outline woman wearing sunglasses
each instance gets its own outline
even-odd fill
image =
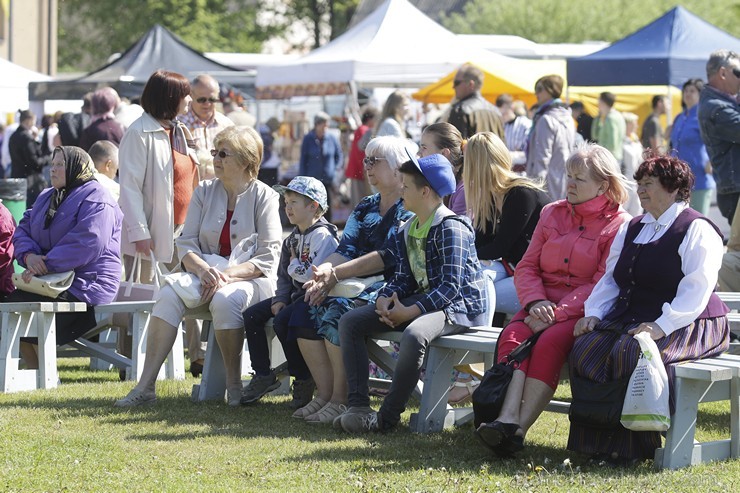
[[[395,265],[393,255],[385,255],[386,242],[392,237],[398,223],[407,220],[411,215],[403,206],[401,199],[402,184],[398,168],[417,152],[417,146],[410,141],[397,137],[385,136],[372,139],[365,150],[364,164],[368,182],[379,192],[363,199],[352,212],[346,223],[341,241],[335,252],[328,257],[315,274],[315,280],[306,284],[307,292],[306,299],[317,308],[313,317],[317,322],[317,334],[331,343],[326,345],[322,340],[298,339],[301,351],[315,381],[304,385],[305,403],[292,416],[313,423],[329,424],[347,408],[347,385],[343,360],[339,344],[338,322],[342,315],[357,306],[362,306],[375,299],[376,293],[384,284],[384,280],[366,281],[364,291],[353,299],[329,296],[331,289],[342,279],[383,274],[388,278],[393,274]],[[318,388],[317,396],[312,400],[314,388]]]
[[[213,317],[213,329],[224,361],[229,405],[239,406],[242,389],[240,366],[240,358],[244,337],[242,312],[251,305],[274,294],[282,233],[278,212],[279,194],[257,179],[264,147],[258,133],[250,127],[229,127],[216,136],[213,149],[215,179],[203,181],[193,194],[182,234],[176,241],[179,260],[184,270],[197,276],[200,282],[202,303],[207,306]],[[186,309],[185,304],[171,286],[167,285],[161,290],[153,311],[149,329],[144,367],[140,382],[126,397],[116,402],[117,407],[136,406],[156,402],[155,385],[158,372],[173,345]],[[228,259],[242,240],[246,240],[243,251],[254,250],[253,254],[241,256],[226,269],[211,266],[204,257],[215,254]]]
[[[176,264],[174,256],[174,240],[182,229],[193,192],[198,184],[197,158],[191,134],[185,126],[175,118],[186,113],[191,101],[189,82],[182,74],[159,70],[149,78],[142,95],[141,104],[145,112],[127,130],[120,144],[119,155],[120,206],[124,213],[124,220],[121,246],[126,272],[130,272],[136,255],[140,255],[142,282],[149,282],[151,275],[150,257],[170,268]],[[194,322],[189,320],[186,325],[189,333],[188,343],[191,366],[201,364],[204,354],[198,333],[192,329]]]

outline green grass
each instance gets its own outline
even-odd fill
[[[529,433],[526,449],[517,460],[496,460],[473,438],[471,424],[434,435],[415,435],[407,429],[408,413],[418,405],[413,401],[400,429],[390,434],[354,437],[290,418],[287,396],[268,398],[254,406],[233,409],[220,402],[193,404],[188,397],[194,380],[159,382],[159,404],[148,408],[127,410],[111,407],[114,400],[126,394],[133,384],[117,382],[117,372],[90,372],[84,359],[60,359],[60,374],[63,384],[56,390],[0,395],[0,491],[175,491],[196,492],[219,491],[346,491],[369,492],[402,491],[416,492],[523,491],[662,491],[732,492],[740,490],[740,460],[720,462],[676,471],[656,472],[649,461],[633,469],[615,470],[585,465],[586,458],[565,450],[569,420],[563,414],[545,413]],[[729,437],[729,403],[702,405],[698,438],[704,440]],[[566,399],[570,392],[564,384],[557,394]]]

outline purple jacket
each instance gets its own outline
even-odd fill
[[[47,255],[46,265],[50,273],[75,270],[75,278],[69,292],[85,303],[92,305],[110,303],[116,296],[121,277],[122,269],[120,258],[120,241],[123,213],[108,191],[96,181],[90,181],[73,190],[58,209],[49,229],[43,229],[45,216],[53,192],[51,188],[44,190],[36,201],[32,209],[26,211],[14,234],[15,257],[19,264],[25,267],[24,259],[28,253]]]

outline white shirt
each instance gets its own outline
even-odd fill
[[[655,322],[667,335],[694,322],[706,306],[710,296],[716,285],[724,248],[721,238],[706,220],[695,220],[689,226],[685,236],[678,249],[678,253],[681,258],[681,267],[684,277],[679,283],[675,298],[669,303],[663,303],[662,314]],[[611,309],[619,294],[619,288],[614,279],[613,272],[622,251],[629,222],[623,223],[613,242],[606,264],[606,273],[596,285],[584,306],[586,316],[594,316],[602,319]],[[685,202],[672,204],[657,220],[647,213],[640,222],[645,225],[634,240],[634,244],[645,244],[661,238],[670,227],[681,212],[689,206]]]
[[[111,193],[116,202],[120,199],[120,185],[116,181],[101,173],[97,172],[94,174],[97,181],[107,190]]]

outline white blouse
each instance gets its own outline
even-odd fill
[[[667,335],[693,322],[707,305],[710,296],[716,285],[724,249],[722,239],[708,222],[703,220],[695,220],[690,225],[685,236],[678,249],[678,253],[681,259],[681,267],[684,277],[679,283],[675,298],[669,303],[663,303],[662,314],[655,322]],[[613,242],[606,264],[606,273],[595,286],[584,307],[586,316],[594,316],[602,319],[612,308],[619,294],[619,288],[614,279],[613,272],[622,251],[629,222],[623,223]],[[634,240],[634,244],[645,244],[661,238],[670,227],[681,212],[689,206],[685,202],[672,204],[657,220],[647,213],[640,222],[645,224]]]

